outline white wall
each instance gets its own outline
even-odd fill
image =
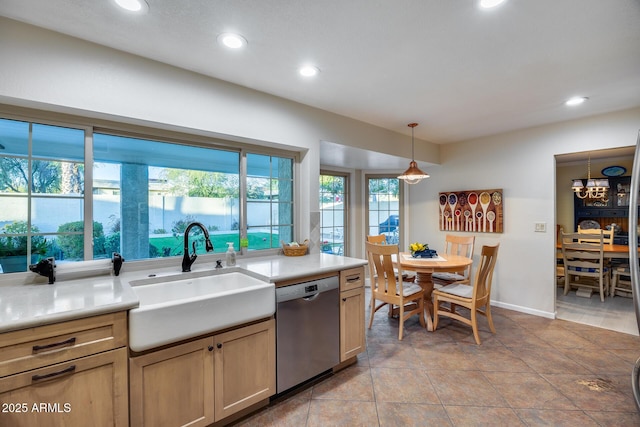
[[[501,243],[491,297],[499,305],[541,315],[552,316],[555,311],[555,238],[556,168],[554,156],[558,154],[635,145],[640,125],[640,108],[600,116],[534,128],[443,146],[441,153],[441,165],[430,169],[431,178],[409,188],[412,204],[409,210],[410,241],[426,242],[437,248],[443,245],[446,232],[440,231],[438,225],[438,192],[502,187],[504,204],[504,234],[477,234],[476,259],[483,244]],[[534,233],[534,222],[546,222],[547,233]],[[565,191],[570,191],[568,183]]]

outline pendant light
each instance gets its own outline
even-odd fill
[[[397,178],[404,180],[408,184],[416,184],[422,180],[422,179],[429,178],[429,175],[419,169],[414,159],[414,129],[419,123],[411,123],[407,125],[412,128],[412,160],[410,163],[409,168],[401,175]]]
[[[576,196],[581,199],[597,199],[608,200],[609,182],[607,178],[595,179],[591,179],[591,167],[590,152],[588,155],[588,174],[586,187],[583,183],[581,179],[577,179],[573,180],[572,188]]]

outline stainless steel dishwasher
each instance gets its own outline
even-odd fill
[[[337,276],[276,288],[277,368],[277,393],[281,393],[336,366],[339,362],[339,280]]]

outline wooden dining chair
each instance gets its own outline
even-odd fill
[[[482,246],[480,263],[475,278],[475,283],[471,285],[467,283],[453,283],[433,291],[434,305],[434,318],[433,327],[435,332],[438,326],[439,316],[445,316],[459,321],[471,326],[476,343],[480,345],[477,316],[482,315],[486,317],[492,333],[496,333],[491,314],[490,305],[490,297],[493,274],[497,258],[499,243],[494,246]],[[469,319],[457,310],[458,307],[463,307],[469,310]],[[448,308],[445,303],[449,304]]]
[[[397,277],[402,277],[402,270],[399,263],[395,267],[392,256],[400,257],[398,245],[380,244],[365,242],[371,285],[371,310],[368,328],[371,329],[375,312],[384,306],[397,307],[399,315],[399,340],[403,340],[404,322],[415,314],[419,315],[419,320],[422,327],[426,327],[424,317],[424,291],[420,286],[412,282],[405,282]],[[376,301],[382,302],[376,306]],[[412,302],[416,304],[407,305]]]
[[[599,229],[584,229],[578,226],[578,234],[582,234],[578,240],[581,243],[585,242],[598,243],[599,241],[598,235],[603,235],[603,244],[613,244],[613,236],[614,232],[613,230]]]
[[[445,254],[453,254],[472,258],[474,250],[475,236],[465,236],[449,235],[449,234],[445,236]],[[472,265],[471,264],[463,269],[449,272],[441,272],[433,273],[432,278],[434,285],[445,286],[454,282],[470,283],[470,277]]]
[[[604,234],[593,234],[589,241],[585,241],[582,233],[561,233],[562,252],[565,269],[564,295],[567,295],[572,288],[577,288],[579,294],[588,290],[594,289],[599,292],[601,301],[604,302],[605,295],[608,293],[610,273],[608,268],[605,264],[603,246]]]
[[[630,267],[628,264],[623,266],[614,266],[612,269],[612,274],[610,287],[610,291],[609,293],[611,297],[620,296],[631,298],[633,297],[632,287],[631,282],[631,274]]]
[[[383,233],[379,235],[367,235],[366,237],[366,241],[371,243],[380,244],[386,244],[386,237]]]

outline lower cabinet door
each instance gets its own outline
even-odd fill
[[[126,347],[101,353],[9,376],[0,379],[0,425],[18,427],[95,426],[128,426],[127,352]]]
[[[131,425],[137,427],[176,426],[206,426],[214,422],[213,377],[213,339],[209,337],[129,359],[130,375],[130,403]]]
[[[343,362],[356,355],[363,352],[366,348],[364,306],[365,292],[363,287],[342,292],[340,295],[341,300],[340,311],[340,360]]]
[[[215,354],[215,417],[217,421],[270,397],[275,394],[276,389],[275,332],[275,319],[266,321],[214,336]]]

